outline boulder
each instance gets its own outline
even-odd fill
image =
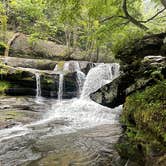
[[[121,75],[110,83],[104,86],[94,93],[93,92],[90,96],[92,100],[102,105],[107,106],[111,108],[117,107],[118,106],[124,103],[126,95],[125,91],[128,86],[132,83],[134,83],[134,78],[129,76],[130,75]]]
[[[44,59],[28,59],[24,58],[10,57],[5,57],[1,56],[0,58],[0,62],[4,63],[10,66],[15,67],[31,68],[42,70],[53,70],[56,65],[57,65],[57,61],[55,61]]]
[[[144,58],[145,56],[152,55],[157,55],[162,54],[160,55],[165,56],[165,41],[166,33],[160,33],[162,34],[157,34],[149,36],[147,36],[139,40],[137,40],[130,45],[128,45],[117,53],[116,58],[120,59],[123,63],[128,64],[130,64],[135,61]]]
[[[60,60],[67,59],[69,54],[68,51],[67,47],[63,45],[59,45],[55,43],[50,41],[40,40],[41,39],[32,42],[29,37],[23,34],[20,34],[13,42],[10,47],[10,56],[22,57],[27,58],[42,58],[49,59]]]
[[[154,84],[159,80],[166,78],[166,58],[162,56],[147,56],[142,59],[143,60],[138,62],[140,63],[132,63],[131,65],[123,66],[123,74],[122,74],[117,78],[110,83],[104,86],[97,91],[90,95],[91,99],[100,104],[113,108],[125,102],[125,98],[132,93],[136,91],[141,89],[145,89],[146,87]]]

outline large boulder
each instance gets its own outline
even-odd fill
[[[58,45],[55,43],[50,41],[40,40],[41,39],[32,42],[29,37],[23,34],[20,34],[12,43],[10,47],[10,56],[22,57],[31,58],[42,58],[49,59],[62,60],[67,58],[69,53],[67,47],[62,45]]]
[[[165,50],[166,46],[165,45],[166,33],[160,33],[162,34],[157,34],[149,36],[147,36],[140,40],[137,40],[131,44],[128,45],[117,53],[116,58],[120,59],[123,63],[127,64],[131,64],[132,62],[137,61],[145,57],[145,56],[154,55],[160,55],[165,56],[166,48]]]
[[[122,74],[117,78],[110,83],[104,86],[97,91],[92,94],[91,95],[91,99],[98,103],[112,108],[124,103],[125,102],[125,98],[130,94],[136,91],[141,89],[145,89],[148,86],[155,84],[157,80],[161,80],[165,78],[166,78],[166,58],[161,56],[146,56],[142,61],[136,64],[135,63],[131,65],[123,67],[123,74]]]
[[[7,34],[8,45],[10,49],[8,54],[8,50],[7,53],[8,56],[15,57],[30,58],[28,59],[34,58],[38,58],[54,60],[56,61],[61,60],[71,60],[86,61],[103,62],[107,62],[114,61],[114,57],[107,53],[107,56],[105,52],[106,51],[105,49],[101,51],[99,55],[96,54],[96,50],[93,50],[90,54],[86,51],[79,48],[72,48],[72,45],[69,49],[66,45],[57,44],[56,42],[46,40],[36,39],[32,39],[31,37],[21,33],[15,33],[11,31],[8,31]],[[4,45],[0,45],[0,53],[2,56],[5,52],[6,53]]]

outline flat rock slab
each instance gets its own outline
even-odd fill
[[[34,121],[38,120],[42,118],[43,111],[46,112],[50,109],[51,109],[48,103],[46,102],[41,102],[34,98],[24,97],[15,97],[1,96],[0,99],[0,129],[7,128],[17,125],[23,124],[27,124]]]

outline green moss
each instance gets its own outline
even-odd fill
[[[5,81],[0,81],[0,94],[3,94],[5,91],[6,90],[10,87],[10,83]]]
[[[65,61],[59,61],[57,65],[58,66],[58,70],[62,71],[64,66]]]
[[[130,156],[138,156],[137,152],[141,151],[139,152],[144,156],[149,156],[154,153],[160,154],[166,152],[166,81],[158,81],[158,83],[157,84],[150,87],[148,87],[143,91],[138,91],[135,93],[127,97],[121,118],[122,124],[126,125],[125,136],[125,141],[124,141],[119,145],[118,149],[122,157],[123,155],[127,158],[133,158]],[[138,159],[143,161],[143,156],[142,159]]]

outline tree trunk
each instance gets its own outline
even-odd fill
[[[74,28],[73,35],[73,46],[74,52],[77,48],[77,41],[78,37],[77,28],[78,27]]]

